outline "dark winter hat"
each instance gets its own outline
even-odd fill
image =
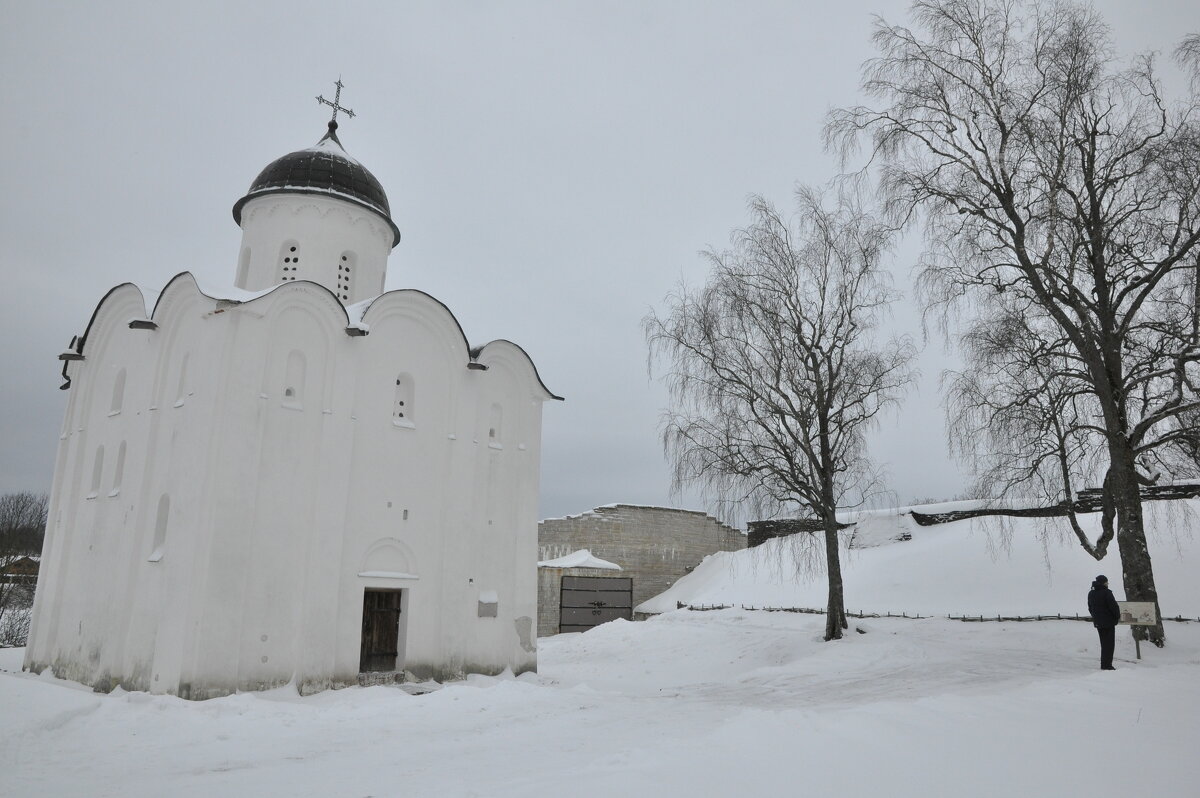
[[[1108,582],[1108,578],[1104,575],[1099,575],[1095,578],[1095,582],[1103,584]]]

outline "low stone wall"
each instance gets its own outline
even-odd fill
[[[1102,511],[1103,505],[1103,489],[1086,489],[1079,491],[1073,505],[1065,502],[1044,507],[1012,509],[1008,508],[988,508],[927,514],[912,510],[912,516],[917,525],[928,526],[972,518],[990,516],[1023,517],[1050,517],[1067,516],[1070,510],[1080,514]],[[1200,484],[1181,484],[1145,486],[1141,488],[1142,501],[1177,500],[1200,496]]]
[[[747,546],[751,548],[758,546],[770,539],[778,537],[783,537],[802,532],[824,532],[824,522],[819,519],[774,519],[766,520],[752,521],[748,523]],[[851,524],[838,524],[839,529],[846,529]]]

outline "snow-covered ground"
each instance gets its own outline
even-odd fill
[[[513,678],[475,678],[416,696],[395,687],[353,688],[301,698],[289,689],[197,702],[122,692],[102,696],[67,682],[20,673],[21,650],[0,650],[0,796],[354,796],[662,796],[954,796],[1197,795],[1200,782],[1197,723],[1200,711],[1200,623],[1170,623],[1167,649],[1145,647],[1139,663],[1127,633],[1118,633],[1117,672],[1099,672],[1096,634],[1083,622],[965,623],[942,618],[857,620],[845,640],[824,644],[822,616],[731,609],[711,612],[672,611],[642,623],[614,622],[585,633],[539,640],[539,673]],[[1077,610],[1087,586],[1063,559],[1048,589],[1036,539],[1017,536],[1008,555],[990,556],[986,536],[967,531],[968,544],[934,526],[930,538],[854,550],[847,589],[850,605],[867,607],[875,597],[855,600],[869,567],[893,576],[884,594],[908,609],[967,601],[944,593],[982,582],[978,595],[1007,599],[1041,589],[1065,611]],[[1195,543],[1185,535],[1178,549],[1155,548],[1157,572],[1196,573]],[[746,567],[724,582],[724,601],[744,601],[772,571]],[[962,581],[938,581],[927,571],[904,575],[932,557],[940,573],[966,572]],[[1100,571],[1120,574],[1110,560],[1098,566],[1076,550],[1086,580]],[[982,614],[1018,612],[1022,607],[998,600]],[[1173,608],[1177,577],[1162,585],[1164,606]],[[716,585],[699,570],[692,578]]]

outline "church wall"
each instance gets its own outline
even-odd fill
[[[498,640],[515,640],[507,666],[518,671],[534,667],[536,659],[536,536],[537,508],[528,498],[537,492],[541,399],[535,399],[531,387],[537,384],[527,359],[517,348],[506,342],[497,342],[484,349],[479,359],[490,368],[485,374],[492,386],[481,404],[479,437],[489,445],[487,512],[493,548],[489,556],[510,597],[507,605],[499,608],[499,623],[493,633]]]
[[[322,422],[316,508],[311,533],[306,545],[302,596],[298,602],[303,619],[296,641],[298,648],[295,657],[297,686],[305,693],[336,686],[354,683],[357,672],[357,658],[352,674],[337,671],[339,616],[342,605],[339,567],[347,531],[347,515],[351,492],[353,453],[347,443],[353,436],[352,401],[354,376],[357,370],[358,340],[350,338],[340,331],[332,339],[333,363],[321,418]],[[361,623],[361,608],[352,625],[358,631]],[[357,635],[351,645],[357,651]]]
[[[48,503],[47,527],[34,602],[31,628],[25,656],[43,667],[52,660],[58,649],[58,630],[63,613],[64,594],[72,574],[69,552],[76,544],[76,538],[65,530],[72,529],[79,508],[77,502],[87,446],[86,424],[89,419],[83,393],[78,387],[79,376],[87,369],[91,374],[90,363],[68,363],[67,370],[77,387],[69,393],[58,449],[54,480]]]
[[[317,533],[314,522],[320,488],[321,436],[326,389],[331,380],[332,359],[329,352],[336,329],[325,312],[296,304],[297,297],[283,296],[275,303],[283,308],[268,322],[267,335],[271,343],[263,367],[259,398],[266,410],[261,425],[253,513],[241,549],[255,570],[247,575],[242,605],[244,623],[239,648],[238,684],[271,686],[291,679],[301,618],[306,552],[313,535]],[[313,291],[308,287],[288,288],[288,294]]]
[[[69,425],[73,425],[74,451],[67,451],[55,483],[52,516],[57,519],[47,546],[47,580],[38,596],[51,609],[43,613],[28,659],[40,666],[50,664],[80,680],[106,687],[120,682],[149,689],[149,669],[161,606],[153,599],[157,574],[144,564],[148,554],[142,530],[158,499],[143,499],[173,481],[153,468],[158,433],[163,425],[162,403],[156,396],[159,372],[170,370],[173,341],[181,340],[177,330],[129,330],[127,320],[147,315],[140,293],[130,285],[108,296],[98,309],[88,332],[84,361],[73,365]],[[173,492],[175,509],[188,506],[187,486]],[[191,443],[177,440],[184,426],[177,417],[171,436],[180,447]],[[99,472],[93,467],[99,446],[106,452]],[[190,403],[194,409],[197,400],[189,399],[171,410],[178,415]],[[122,371],[124,388],[119,397],[113,389]],[[164,292],[163,305],[173,302],[169,292]],[[182,339],[194,339],[195,331],[183,334]],[[123,467],[116,485],[118,464]],[[175,315],[187,319],[186,311]],[[163,458],[173,461],[170,451]]]
[[[203,503],[205,547],[198,554],[198,578],[193,590],[197,598],[189,613],[188,623],[196,630],[185,645],[176,691],[193,698],[238,690],[244,652],[243,637],[249,635],[246,615],[260,610],[250,608],[249,585],[264,574],[264,566],[254,560],[260,554],[256,512],[264,428],[280,400],[276,389],[274,405],[263,389],[276,369],[270,367],[270,338],[277,301],[268,297],[256,305],[231,307],[222,314],[209,317],[212,325],[220,334],[210,343],[218,362],[210,378],[218,403],[213,417],[222,420],[207,430],[211,442],[204,450],[206,478]],[[275,566],[267,565],[268,579]]]
[[[201,294],[188,274],[167,285],[154,312],[158,330],[129,330],[128,320],[147,316],[136,288],[120,289],[101,303],[85,348],[86,360],[71,365],[73,383],[56,472],[44,569],[27,663],[105,689],[116,686],[201,698],[295,681],[304,692],[357,681],[364,588],[404,588],[404,668],[424,678],[534,668],[536,513],[541,404],[547,396],[525,354],[508,342],[491,343],[478,357],[488,370],[474,370],[459,326],[442,304],[419,292],[395,292],[376,301],[364,319],[371,334],[350,338],[342,305],[319,286],[297,281],[242,305],[223,304]],[[409,377],[405,417],[396,416],[399,375]],[[127,453],[119,490],[112,482],[121,441]],[[95,448],[106,447],[97,491],[93,491]],[[113,387],[124,369],[120,411],[113,413]]]
[[[209,543],[198,556],[204,565],[197,587],[198,599],[191,621],[196,631],[185,652],[179,680],[186,693],[202,698],[201,684],[235,690],[241,636],[244,625],[243,613],[247,574],[255,569],[248,542],[253,523],[261,434],[257,433],[268,407],[260,397],[267,349],[269,323],[264,319],[269,302],[248,313],[238,306],[211,320],[221,333],[211,345],[220,359],[212,379],[217,401],[214,417],[222,421],[208,432],[213,439],[207,466],[208,473],[204,502],[210,514],[205,532]]]
[[[205,504],[211,515],[206,532],[209,545],[194,638],[180,689],[195,698],[241,689],[257,689],[289,681],[295,671],[309,626],[305,613],[313,591],[309,553],[316,540],[340,536],[340,530],[323,527],[318,509],[326,501],[320,468],[331,421],[325,411],[336,361],[331,352],[339,338],[344,338],[332,298],[320,288],[297,283],[249,305],[230,309],[225,316],[228,335],[226,363],[219,378],[223,400],[207,470],[212,477]],[[295,352],[303,354],[303,381],[296,381],[288,368]]]
[[[122,606],[127,606],[122,671],[126,685],[158,692],[176,692],[198,584],[202,577],[205,518],[206,459],[203,454],[209,443],[217,396],[211,380],[219,362],[213,342],[221,324],[211,313],[214,305],[199,294],[189,276],[169,283],[155,307],[156,331],[139,331],[152,351],[144,367],[151,384],[145,420],[130,419],[145,435],[137,448],[141,467],[136,491],[130,498],[130,525],[126,532]]]
[[[464,437],[458,412],[469,354],[456,326],[442,307],[421,294],[405,292],[385,296],[373,305],[364,320],[370,324],[371,335],[358,340],[359,368],[354,399],[355,450],[343,567],[346,638],[342,668],[358,672],[358,625],[365,586],[408,589],[406,667],[421,669],[422,663],[437,664],[450,654],[445,647],[454,630],[447,627],[442,592],[451,579],[446,556],[461,528],[453,516],[462,492],[462,480],[455,467],[455,455]],[[357,576],[370,568],[363,555],[383,538],[397,541],[406,553],[403,573],[412,573],[419,579],[378,581]],[[412,376],[412,392],[402,418],[396,417],[396,380],[402,374]]]
[[[115,647],[108,644],[111,620],[107,612],[109,584],[99,573],[112,567],[115,549],[121,545],[120,529],[122,496],[113,492],[111,481],[126,423],[133,413],[132,403],[123,397],[121,411],[112,412],[112,381],[126,364],[115,357],[112,350],[132,348],[136,341],[111,342],[130,337],[125,322],[129,317],[145,315],[140,293],[130,284],[114,289],[98,309],[88,334],[91,345],[87,360],[71,364],[69,372],[76,387],[68,406],[63,456],[52,492],[49,518],[54,519],[44,552],[45,577],[38,591],[38,632],[26,653],[46,663],[57,662],[57,670],[72,670],[84,677],[105,669]],[[96,469],[96,455],[101,446],[105,454],[100,468]],[[126,380],[126,393],[136,392],[136,380]]]

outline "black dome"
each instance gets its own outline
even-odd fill
[[[370,209],[384,218],[394,232],[393,247],[399,242],[400,233],[390,216],[390,209],[387,197],[381,184],[364,166],[346,154],[336,134],[337,122],[330,121],[328,132],[315,146],[288,154],[269,164],[256,178],[245,195],[234,204],[233,218],[240,225],[242,208],[249,200],[262,195],[278,193],[313,194],[336,197]]]

